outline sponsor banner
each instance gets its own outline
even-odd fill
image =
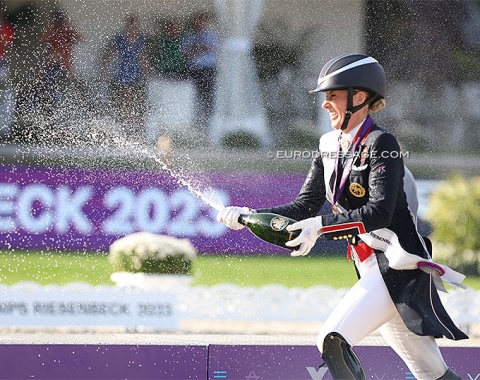
[[[266,207],[289,202],[296,196],[304,180],[304,174],[250,173],[194,173],[179,179],[162,170],[151,171],[100,169],[52,168],[36,166],[21,166],[5,165],[0,168],[0,249],[36,249],[93,251],[108,252],[109,245],[119,238],[134,232],[145,231],[190,239],[200,253],[267,253],[272,252],[288,254],[289,251],[263,242],[245,230],[234,232],[216,221],[217,210],[193,194],[188,188],[193,188],[203,194],[213,194],[225,205],[256,207]]]
[[[0,325],[5,326],[118,326],[132,328],[145,327],[162,330],[175,330],[179,328],[179,317],[173,292],[152,291],[105,286],[92,287],[86,284],[72,284],[61,287],[52,285],[43,287],[28,283],[11,287],[5,286],[0,287]]]
[[[132,379],[169,379],[174,380],[197,379],[206,380],[206,371],[208,351],[207,346],[155,345],[102,345],[92,344],[82,345],[65,343],[60,345],[30,345],[24,344],[0,345],[0,379],[42,379],[57,380],[74,379],[91,380]]]
[[[258,380],[266,379],[287,380],[331,380],[332,376],[326,365],[319,368],[323,361],[317,348],[309,346],[278,346],[210,345],[209,350],[209,361],[208,380],[221,379],[235,379]],[[360,358],[368,379],[387,379],[391,380],[416,379],[404,363],[390,347],[373,346],[360,346],[353,348]],[[442,353],[449,366],[457,372],[462,379],[480,379],[480,365],[477,360],[480,351],[478,347],[441,348]]]
[[[332,376],[326,366],[318,367],[323,362],[315,346],[262,345],[132,345],[70,344],[0,344],[0,379],[27,379],[31,378],[50,379],[179,379],[199,379],[261,380],[265,379],[286,380],[331,380]],[[367,379],[403,380],[415,378],[391,348],[382,346],[361,346],[355,348],[365,368]],[[480,347],[443,347],[441,351],[447,363],[463,379],[480,379],[480,366],[478,361]]]

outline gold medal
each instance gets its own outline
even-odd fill
[[[358,198],[365,196],[366,192],[365,188],[361,185],[357,183],[351,183],[349,187],[349,189],[352,195],[356,196],[354,197],[360,197]]]
[[[340,212],[340,211],[336,205],[334,203],[332,206],[332,212],[335,214],[339,214]]]

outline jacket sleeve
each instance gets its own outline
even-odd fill
[[[320,157],[316,157],[312,162],[309,172],[299,193],[295,200],[289,203],[269,208],[259,209],[256,212],[269,212],[281,215],[297,220],[302,220],[311,217],[316,216],[325,202],[325,195],[326,193],[324,181],[324,170],[323,163]]]
[[[386,131],[374,135],[370,147],[370,172],[368,178],[368,200],[366,204],[356,209],[338,214],[331,214],[322,216],[323,232],[327,239],[331,236],[348,234],[355,235],[390,226],[398,204],[402,204],[402,195],[404,198],[403,186],[404,166],[399,145],[395,137]]]

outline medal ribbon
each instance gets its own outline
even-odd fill
[[[368,115],[353,140],[352,146],[345,154],[351,151],[353,153],[347,157],[346,156],[346,161],[340,182],[340,183],[337,187],[339,167],[338,162],[340,154],[340,142],[337,148],[337,153],[335,165],[335,179],[333,192],[332,205],[333,206],[337,203],[342,193],[346,183],[352,167],[354,159],[354,153],[361,142],[363,143],[366,137],[374,124],[373,119]],[[341,137],[342,133],[339,136],[339,143]]]

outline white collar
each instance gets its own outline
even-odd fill
[[[340,138],[346,138],[351,141],[353,141],[353,140],[361,126],[364,122],[365,120],[364,118],[361,122],[350,131],[348,133],[342,132],[342,137]]]

